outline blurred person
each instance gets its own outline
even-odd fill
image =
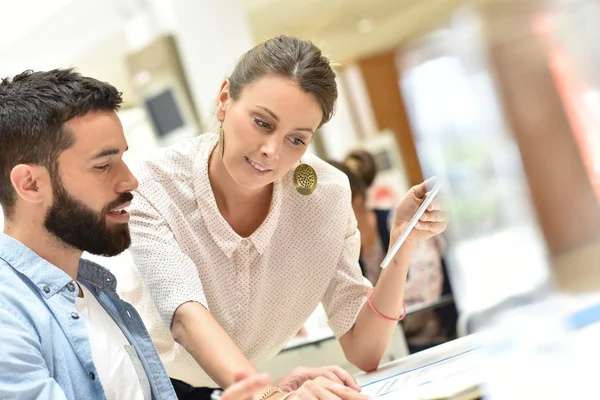
[[[362,178],[351,170],[346,164],[332,160],[327,160],[327,162],[341,171],[346,174],[350,185],[351,193],[351,202],[355,217],[357,221],[357,227],[360,234],[360,252],[359,263],[363,276],[368,279],[372,285],[376,285],[378,279],[381,272],[380,265],[389,247],[390,237],[389,222],[390,210],[369,209],[366,204],[366,190],[367,186]]]
[[[344,164],[346,164],[350,170],[360,178],[364,183],[366,191],[371,188],[374,182],[379,169],[375,156],[371,152],[360,149],[359,150],[355,150],[349,153],[344,160]]]
[[[121,300],[116,293],[117,282],[113,274],[95,263],[80,258],[84,251],[103,256],[116,256],[129,247],[131,240],[128,225],[129,215],[126,211],[138,183],[122,159],[127,146],[121,123],[116,113],[121,103],[121,94],[112,86],[67,69],[44,72],[27,72],[0,81],[0,195],[5,222],[0,238],[0,398],[37,399],[177,399],[173,387],[139,315],[131,305]],[[365,397],[340,384],[322,378],[304,383],[290,398],[324,399],[333,397],[361,400]],[[223,393],[222,400],[254,400],[266,392],[271,380],[265,375],[248,376],[242,371],[234,375],[235,383]]]
[[[380,184],[374,187],[374,183],[380,169],[378,162],[374,154],[364,149],[357,149],[350,152],[343,161],[345,165],[364,182],[367,196],[366,198],[369,206],[376,210],[382,209],[386,210],[390,209],[392,205],[396,203],[398,197],[396,189],[389,186]]]
[[[346,164],[330,160],[329,163],[346,174],[350,184],[352,195],[352,207],[357,220],[357,225],[360,232],[361,245],[359,262],[364,276],[375,286],[382,271],[380,266],[390,245],[390,228],[391,210],[379,209],[372,209],[368,207],[366,190],[368,185]],[[444,244],[440,236],[435,236],[428,240],[419,242],[415,247],[410,262],[404,294],[405,303],[409,305],[436,300],[442,295],[443,283],[442,257]],[[433,310],[407,316],[402,322],[409,349],[414,352],[448,340],[442,333],[441,325],[439,319]],[[359,151],[364,160],[368,160],[365,174],[371,184],[376,176],[377,170],[374,158],[366,151]]]
[[[257,373],[255,364],[272,358],[293,338],[321,301],[324,305],[331,326],[349,361],[366,372],[376,369],[403,309],[404,289],[409,262],[415,245],[446,229],[447,215],[434,203],[383,274],[374,290],[363,279],[358,263],[360,243],[347,179],[337,170],[306,151],[317,129],[331,118],[337,96],[336,78],[328,60],[313,43],[281,35],[255,47],[242,56],[230,77],[222,83],[216,103],[216,117],[220,123],[219,134],[207,133],[159,151],[154,157],[142,163],[139,172],[140,185],[131,209],[134,264],[145,283],[124,294],[141,312],[171,378],[181,390],[193,390],[194,386],[227,387],[232,384],[236,366],[251,376]],[[293,371],[275,384],[285,391],[294,390],[302,381],[322,375],[359,390],[354,379],[337,366],[312,370]],[[395,239],[425,198],[428,182],[413,187],[397,206],[390,237]],[[145,291],[150,291],[152,304],[147,304]],[[371,296],[371,309],[364,296]]]

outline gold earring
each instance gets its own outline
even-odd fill
[[[309,195],[313,193],[317,186],[317,175],[314,169],[310,165],[306,164],[301,161],[294,171],[293,178],[294,185],[296,189],[300,194],[305,195]]]
[[[224,151],[224,132],[222,124],[221,123],[219,130],[219,140],[218,140],[220,151],[221,158],[223,159]]]

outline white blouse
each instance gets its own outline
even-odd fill
[[[209,157],[217,142],[217,134],[204,134],[160,151],[142,164],[136,174],[140,183],[131,208],[132,256],[143,283],[138,282],[138,272],[113,269],[120,283],[120,295],[133,304],[140,312],[170,376],[196,386],[216,386],[187,352],[173,340],[169,329],[175,310],[184,302],[195,301],[205,306],[251,362],[255,365],[276,355],[298,331],[320,302],[324,305],[331,327],[338,339],[351,329],[364,302],[369,283],[362,276],[358,263],[360,238],[351,204],[351,194],[347,177],[340,171],[314,156],[307,154],[302,160],[314,168],[318,176],[318,186],[313,194],[304,197],[295,190],[291,171],[275,184],[269,214],[261,226],[249,238],[242,238],[233,230],[219,212],[208,176]]]

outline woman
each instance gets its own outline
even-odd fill
[[[352,207],[356,216],[358,229],[361,233],[361,247],[359,263],[364,276],[375,286],[382,270],[380,266],[386,254],[390,238],[389,222],[391,211],[384,209],[372,209],[367,206],[367,186],[361,177],[353,171],[366,172],[371,185],[377,173],[377,165],[374,159],[367,151],[357,151],[350,154],[360,154],[361,160],[367,160],[365,169],[362,162],[354,164],[344,164],[334,161],[327,161],[332,165],[345,173],[349,180],[352,194]],[[438,299],[442,295],[443,284],[442,255],[444,246],[441,238],[437,236],[428,240],[419,242],[414,250],[410,263],[408,277],[404,291],[404,302],[409,305]],[[405,334],[411,353],[438,344],[446,339],[442,333],[439,319],[433,310],[427,310],[407,317],[402,322]]]
[[[362,179],[367,190],[371,188],[379,170],[377,162],[373,154],[365,150],[354,150],[347,155],[343,163],[348,166],[352,172]]]
[[[227,387],[234,382],[234,373],[240,370],[251,376],[258,373],[253,365],[276,355],[297,332],[319,303],[324,303],[332,329],[340,341],[348,360],[363,370],[376,369],[403,308],[403,294],[410,257],[417,243],[445,230],[448,216],[433,205],[382,275],[370,298],[371,307],[364,300],[371,286],[364,282],[358,264],[360,240],[351,206],[348,182],[342,173],[306,151],[317,129],[331,118],[337,96],[335,75],[327,59],[313,43],[281,35],[253,48],[240,59],[231,76],[222,83],[216,103],[216,116],[220,123],[219,134],[205,134],[170,147],[142,164],[137,174],[140,186],[131,208],[132,255],[145,284],[124,295],[141,311],[169,375],[182,385]],[[391,231],[392,240],[397,237],[421,203],[426,193],[426,183],[413,187],[397,207]],[[308,376],[291,374],[276,384],[285,391],[294,388]],[[146,288],[154,305],[144,302]]]

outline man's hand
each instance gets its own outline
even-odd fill
[[[360,391],[360,388],[353,376],[339,366],[330,366],[318,368],[298,367],[278,381],[275,386],[280,387],[285,393],[294,391],[300,388],[304,382],[311,380],[315,380],[320,377],[325,378],[332,382],[343,385],[356,391]]]

